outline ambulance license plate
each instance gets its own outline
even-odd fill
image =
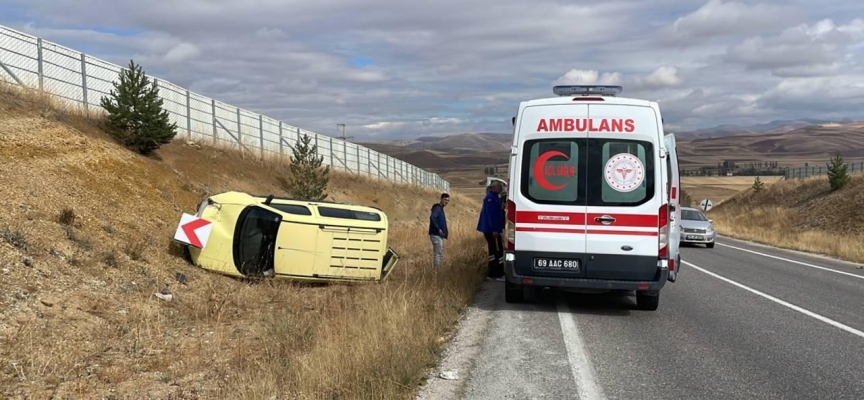
[[[580,270],[580,260],[578,259],[543,258],[533,258],[533,268],[540,270],[565,270],[577,272]]]

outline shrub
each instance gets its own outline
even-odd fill
[[[764,187],[764,182],[761,181],[760,177],[757,176],[754,181],[752,188],[757,193],[761,191]]]
[[[685,207],[692,207],[693,202],[692,199],[688,193],[682,188],[681,187],[679,202],[680,206]]]
[[[150,81],[140,66],[131,61],[129,67],[121,72],[119,82],[114,82],[115,89],[111,89],[110,96],[102,96],[101,105],[108,113],[106,120],[107,129],[111,135],[123,145],[143,155],[147,155],[163,145],[171,142],[176,135],[176,123],[170,123],[169,115],[167,111],[163,109],[163,101],[159,96],[159,91],[155,81]]]

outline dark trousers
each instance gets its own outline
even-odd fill
[[[488,248],[488,265],[487,276],[494,278],[496,278],[504,276],[503,265],[503,258],[504,250],[502,237],[500,234],[497,239],[496,239],[492,233],[484,233]]]

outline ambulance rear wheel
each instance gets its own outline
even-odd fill
[[[649,295],[643,292],[638,292],[637,290],[636,294],[637,306],[640,310],[653,311],[657,310],[659,303],[659,293],[653,295]]]
[[[523,285],[513,284],[508,279],[505,283],[505,301],[508,303],[520,303],[524,301],[524,290],[522,286]]]

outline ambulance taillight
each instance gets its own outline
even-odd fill
[[[508,199],[506,209],[506,221],[507,221],[505,229],[506,240],[505,249],[508,251],[515,251],[515,234],[516,228],[515,224],[516,220],[516,205],[514,201]]]
[[[659,210],[658,226],[659,242],[659,258],[664,259],[669,257],[668,251],[669,233],[669,209],[668,204],[663,204]]]

